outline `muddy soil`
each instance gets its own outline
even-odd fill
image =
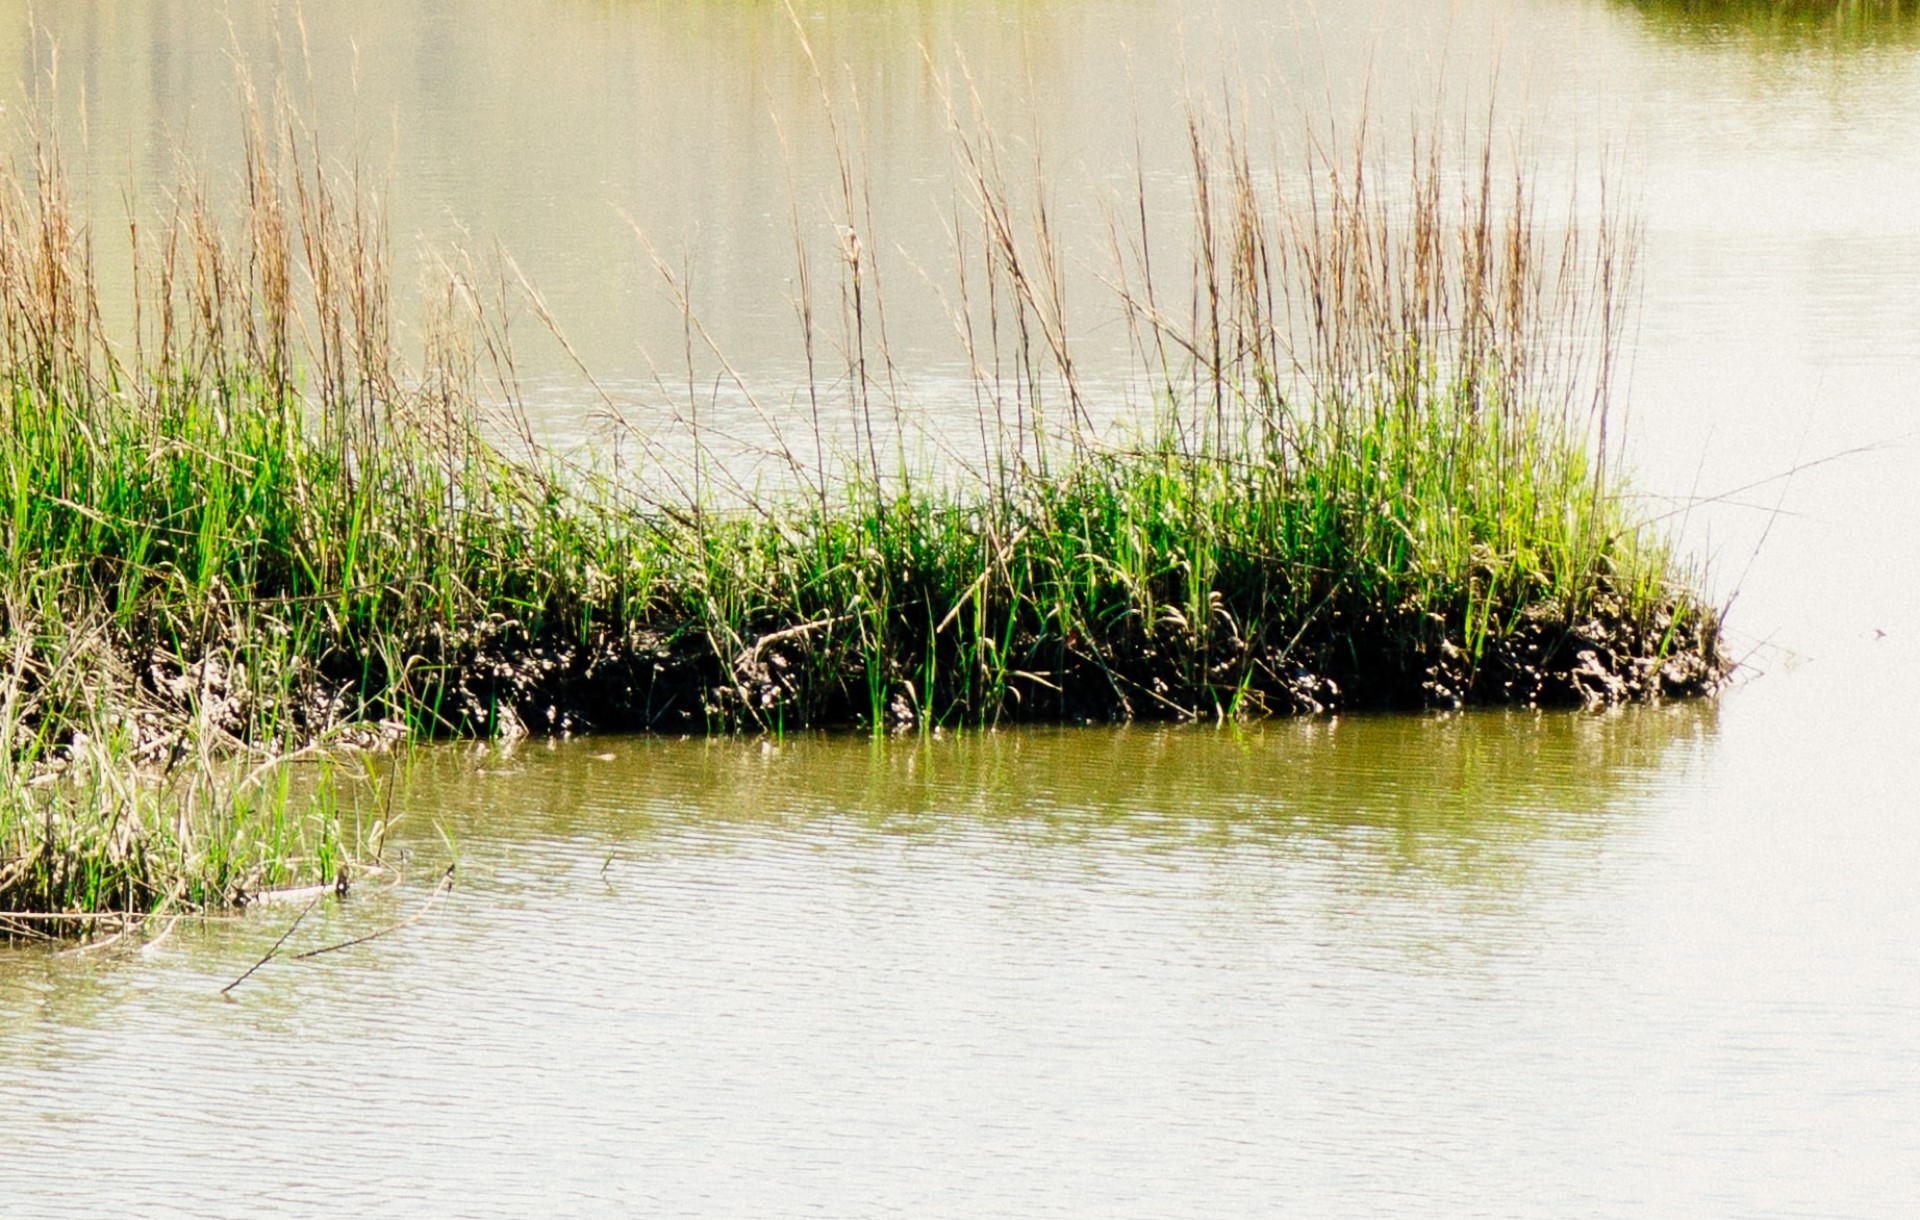
[[[436,700],[446,733],[692,732],[889,726],[1025,722],[1084,723],[1480,706],[1592,707],[1712,694],[1730,673],[1713,616],[1667,610],[1640,621],[1626,615],[1617,599],[1602,595],[1577,619],[1529,609],[1496,618],[1510,625],[1470,647],[1465,616],[1334,605],[1303,624],[1278,624],[1243,636],[1225,610],[1202,632],[1167,618],[1146,627],[1135,618],[1101,639],[1018,630],[1000,673],[969,672],[949,641],[896,635],[884,653],[896,659],[880,674],[848,630],[838,625],[769,623],[747,638],[718,640],[698,625],[656,622],[582,639],[532,633],[500,619],[458,638],[432,641],[433,669],[445,678]]]

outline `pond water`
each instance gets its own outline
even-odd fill
[[[1068,251],[1098,250],[1104,198],[1132,189],[1136,143],[1151,199],[1180,200],[1183,81],[1234,80],[1312,122],[1480,108],[1490,90],[1548,182],[1601,161],[1646,226],[1631,363],[1630,463],[1653,509],[1731,491],[1674,519],[1732,613],[1748,677],[1716,704],[1582,715],[1361,718],[1229,728],[1082,730],[896,740],[594,741],[429,751],[407,760],[394,797],[410,869],[311,916],[289,944],[315,948],[410,918],[455,850],[460,880],[417,921],[355,949],[265,967],[224,1000],[219,993],[287,929],[289,911],[187,925],[140,952],[0,951],[0,1215],[557,1214],[1901,1216],[1920,1207],[1920,738],[1911,703],[1920,675],[1920,324],[1920,26],[1907,19],[1793,22],[1686,4],[1538,0],[1270,5],[1238,0],[802,0],[795,14],[838,98],[859,97],[875,230],[887,233],[894,351],[936,413],[953,356],[934,290],[953,184],[943,84],[965,70],[1009,145],[1043,161]],[[230,148],[233,60],[292,81],[319,123],[385,173],[396,240],[510,251],[606,386],[638,394],[682,331],[623,212],[692,276],[699,309],[740,369],[770,386],[791,385],[792,198],[808,235],[824,228],[834,143],[799,36],[782,5],[718,0],[394,0],[295,5],[104,0],[6,10],[0,45],[29,80],[56,44],[77,177],[109,217],[128,178],[150,196],[172,179],[174,148]],[[545,427],[577,428],[594,400],[562,354],[530,344],[525,359]],[[1110,333],[1086,331],[1093,376]]]

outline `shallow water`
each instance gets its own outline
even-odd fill
[[[408,917],[456,847],[460,883],[420,921],[357,949],[265,967],[225,1001],[217,995],[286,929],[288,911],[179,927],[150,953],[0,951],[0,1214],[708,1214],[1902,1216],[1920,1208],[1920,854],[1912,693],[1920,676],[1920,465],[1911,442],[1920,395],[1920,51],[1908,26],[1849,36],[1693,21],[1672,6],[1550,1],[1301,7],[1104,0],[803,4],[819,53],[864,99],[879,221],[899,249],[896,348],[937,384],[945,326],[908,267],[938,260],[950,162],[933,68],[967,63],[1004,132],[1040,132],[1070,243],[1098,244],[1098,188],[1131,182],[1134,98],[1154,196],[1178,199],[1179,82],[1235,57],[1260,88],[1315,115],[1349,111],[1369,79],[1381,114],[1483,89],[1492,72],[1547,176],[1607,155],[1647,226],[1630,396],[1633,470],[1658,497],[1730,490],[1845,450],[1865,450],[1688,513],[1683,538],[1713,563],[1752,671],[1720,704],[1601,715],[1363,718],[1234,729],[1070,731],[888,741],[607,742],[430,752],[411,761],[400,794],[406,879],[314,913],[296,939],[316,947]],[[386,159],[398,244],[466,231],[512,250],[609,385],[644,385],[643,348],[672,354],[680,332],[616,207],[687,259],[705,312],[744,369],[778,386],[795,365],[779,334],[791,242],[780,145],[766,114],[779,108],[805,198],[831,150],[804,59],[777,4],[404,2],[314,5],[305,15],[316,111]],[[85,111],[84,179],[110,200],[130,166],[147,190],[171,174],[168,139],[220,148],[230,119],[227,15],[186,1],[60,5],[38,15],[60,44],[62,98]],[[232,43],[264,76],[276,54],[267,5],[231,4]],[[554,428],[584,417],[564,359],[528,350]],[[11,5],[0,47],[31,71],[24,6]],[[281,57],[305,78],[293,8],[280,9]]]
[[[411,914],[446,851],[429,817],[459,845],[460,885],[424,920],[386,939],[307,962],[273,962],[224,1000],[217,994],[291,922],[288,912],[188,927],[137,956],[12,953],[0,978],[0,1173],[21,1214],[256,1214],[264,1207],[415,1214],[1181,1214],[1724,1214],[1893,1215],[1915,1197],[1913,978],[1911,836],[1879,799],[1890,741],[1787,755],[1740,746],[1798,724],[1810,692],[1783,683],[1700,705],[1592,717],[1489,714],[1176,730],[1058,731],[916,740],[628,741],[428,753],[411,761],[397,802],[414,813],[412,884],[364,891],[302,927],[290,945],[315,948]],[[1816,809],[1797,799],[1811,781],[1830,794]]]

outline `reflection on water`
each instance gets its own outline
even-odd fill
[[[1347,1193],[1308,1179],[1368,1127],[1412,1155],[1411,1113],[1353,1107],[1417,1061],[1425,1073],[1465,1047],[1459,1023],[1505,1038],[1550,942],[1564,938],[1633,850],[1647,803],[1695,773],[1711,753],[1716,712],[1704,704],[1608,714],[1361,718],[1213,729],[1026,732],[880,740],[819,736],[777,742],[620,740],[418,752],[395,794],[419,883],[362,893],[299,928],[295,950],[382,928],[416,908],[448,837],[460,846],[463,881],[448,905],[398,934],[331,957],[271,963],[226,1001],[217,993],[282,934],[289,911],[183,925],[154,949],[76,956],[31,949],[0,953],[0,1142],[40,1205],[240,1215],[264,1201],[375,1210],[397,1199],[474,1214],[604,1211],[650,1203],[714,1215],[901,1208],[930,1212],[1214,1214],[1281,1197],[1328,1202]],[[89,1131],[123,1113],[144,1116],[144,1136],[106,1153],[102,1177],[77,1175],[58,1130]],[[1417,1087],[1439,1106],[1460,1077],[1498,1061],[1487,1045]],[[1358,1197],[1388,1200],[1413,1180],[1390,1172]],[[1193,1176],[1231,1165],[1240,1178],[1192,1195]]]
[[[323,909],[289,943],[299,949],[389,926],[418,908],[452,839],[463,879],[446,904],[394,935],[307,962],[274,961],[225,1001],[217,993],[282,935],[287,911],[181,927],[150,953],[0,953],[0,1198],[28,1214],[335,1214],[584,1215],[1383,1215],[1579,1214],[1898,1215],[1920,1196],[1912,1008],[1915,835],[1876,795],[1913,777],[1907,731],[1889,721],[1835,749],[1804,730],[1861,693],[1775,683],[1708,705],[1577,715],[1362,718],[1217,729],[965,735],[949,740],[603,741],[420,753],[404,780],[413,881]]]
[[[616,845],[622,858],[757,835],[1006,836],[1032,847],[1183,852],[1248,847],[1281,855],[1327,849],[1368,856],[1383,870],[1415,869],[1437,880],[1507,887],[1525,876],[1530,854],[1553,853],[1555,841],[1599,835],[1651,777],[1671,773],[1711,732],[1713,704],[1695,703],[1594,718],[1495,713],[1448,717],[1367,717],[1260,724],[1216,730],[1149,728],[1051,730],[882,739],[806,736],[782,740],[607,740],[523,745],[505,752],[432,749],[403,764],[398,802],[467,840],[484,839],[506,809],[519,833]]]
[[[1668,37],[1704,44],[1729,43],[1774,50],[1823,47],[1838,50],[1854,50],[1878,46],[1912,46],[1920,43],[1920,5],[1911,0],[1614,0],[1624,7],[1642,15],[1650,28]]]

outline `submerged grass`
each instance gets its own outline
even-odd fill
[[[845,157],[836,307],[815,306],[815,261],[800,244],[797,311],[814,381],[805,391],[811,447],[777,449],[777,491],[731,484],[695,429],[679,460],[596,464],[537,443],[518,402],[506,312],[463,258],[435,260],[416,365],[398,355],[387,238],[375,196],[277,105],[268,123],[253,104],[234,214],[189,178],[167,214],[132,227],[136,317],[129,335],[104,334],[89,226],[73,209],[57,146],[36,127],[0,185],[0,638],[7,741],[0,784],[0,914],[151,910],[221,903],[266,886],[331,879],[345,855],[328,795],[297,797],[270,759],[320,743],[588,729],[766,730],[1237,715],[1486,702],[1590,704],[1710,691],[1724,674],[1715,615],[1620,495],[1607,465],[1611,378],[1637,235],[1611,218],[1547,230],[1525,174],[1501,175],[1485,146],[1457,158],[1422,143],[1403,182],[1383,188],[1374,145],[1311,158],[1306,175],[1255,169],[1244,128],[1193,118],[1193,228],[1173,288],[1145,195],[1114,211],[1110,286],[1135,343],[1142,409],[1123,433],[1073,362],[1061,255],[1044,206],[1017,207],[989,131],[955,123],[961,182],[953,319],[976,385],[979,452],[911,463],[912,418],[892,371],[857,167]],[[671,437],[624,433],[657,454]]]

